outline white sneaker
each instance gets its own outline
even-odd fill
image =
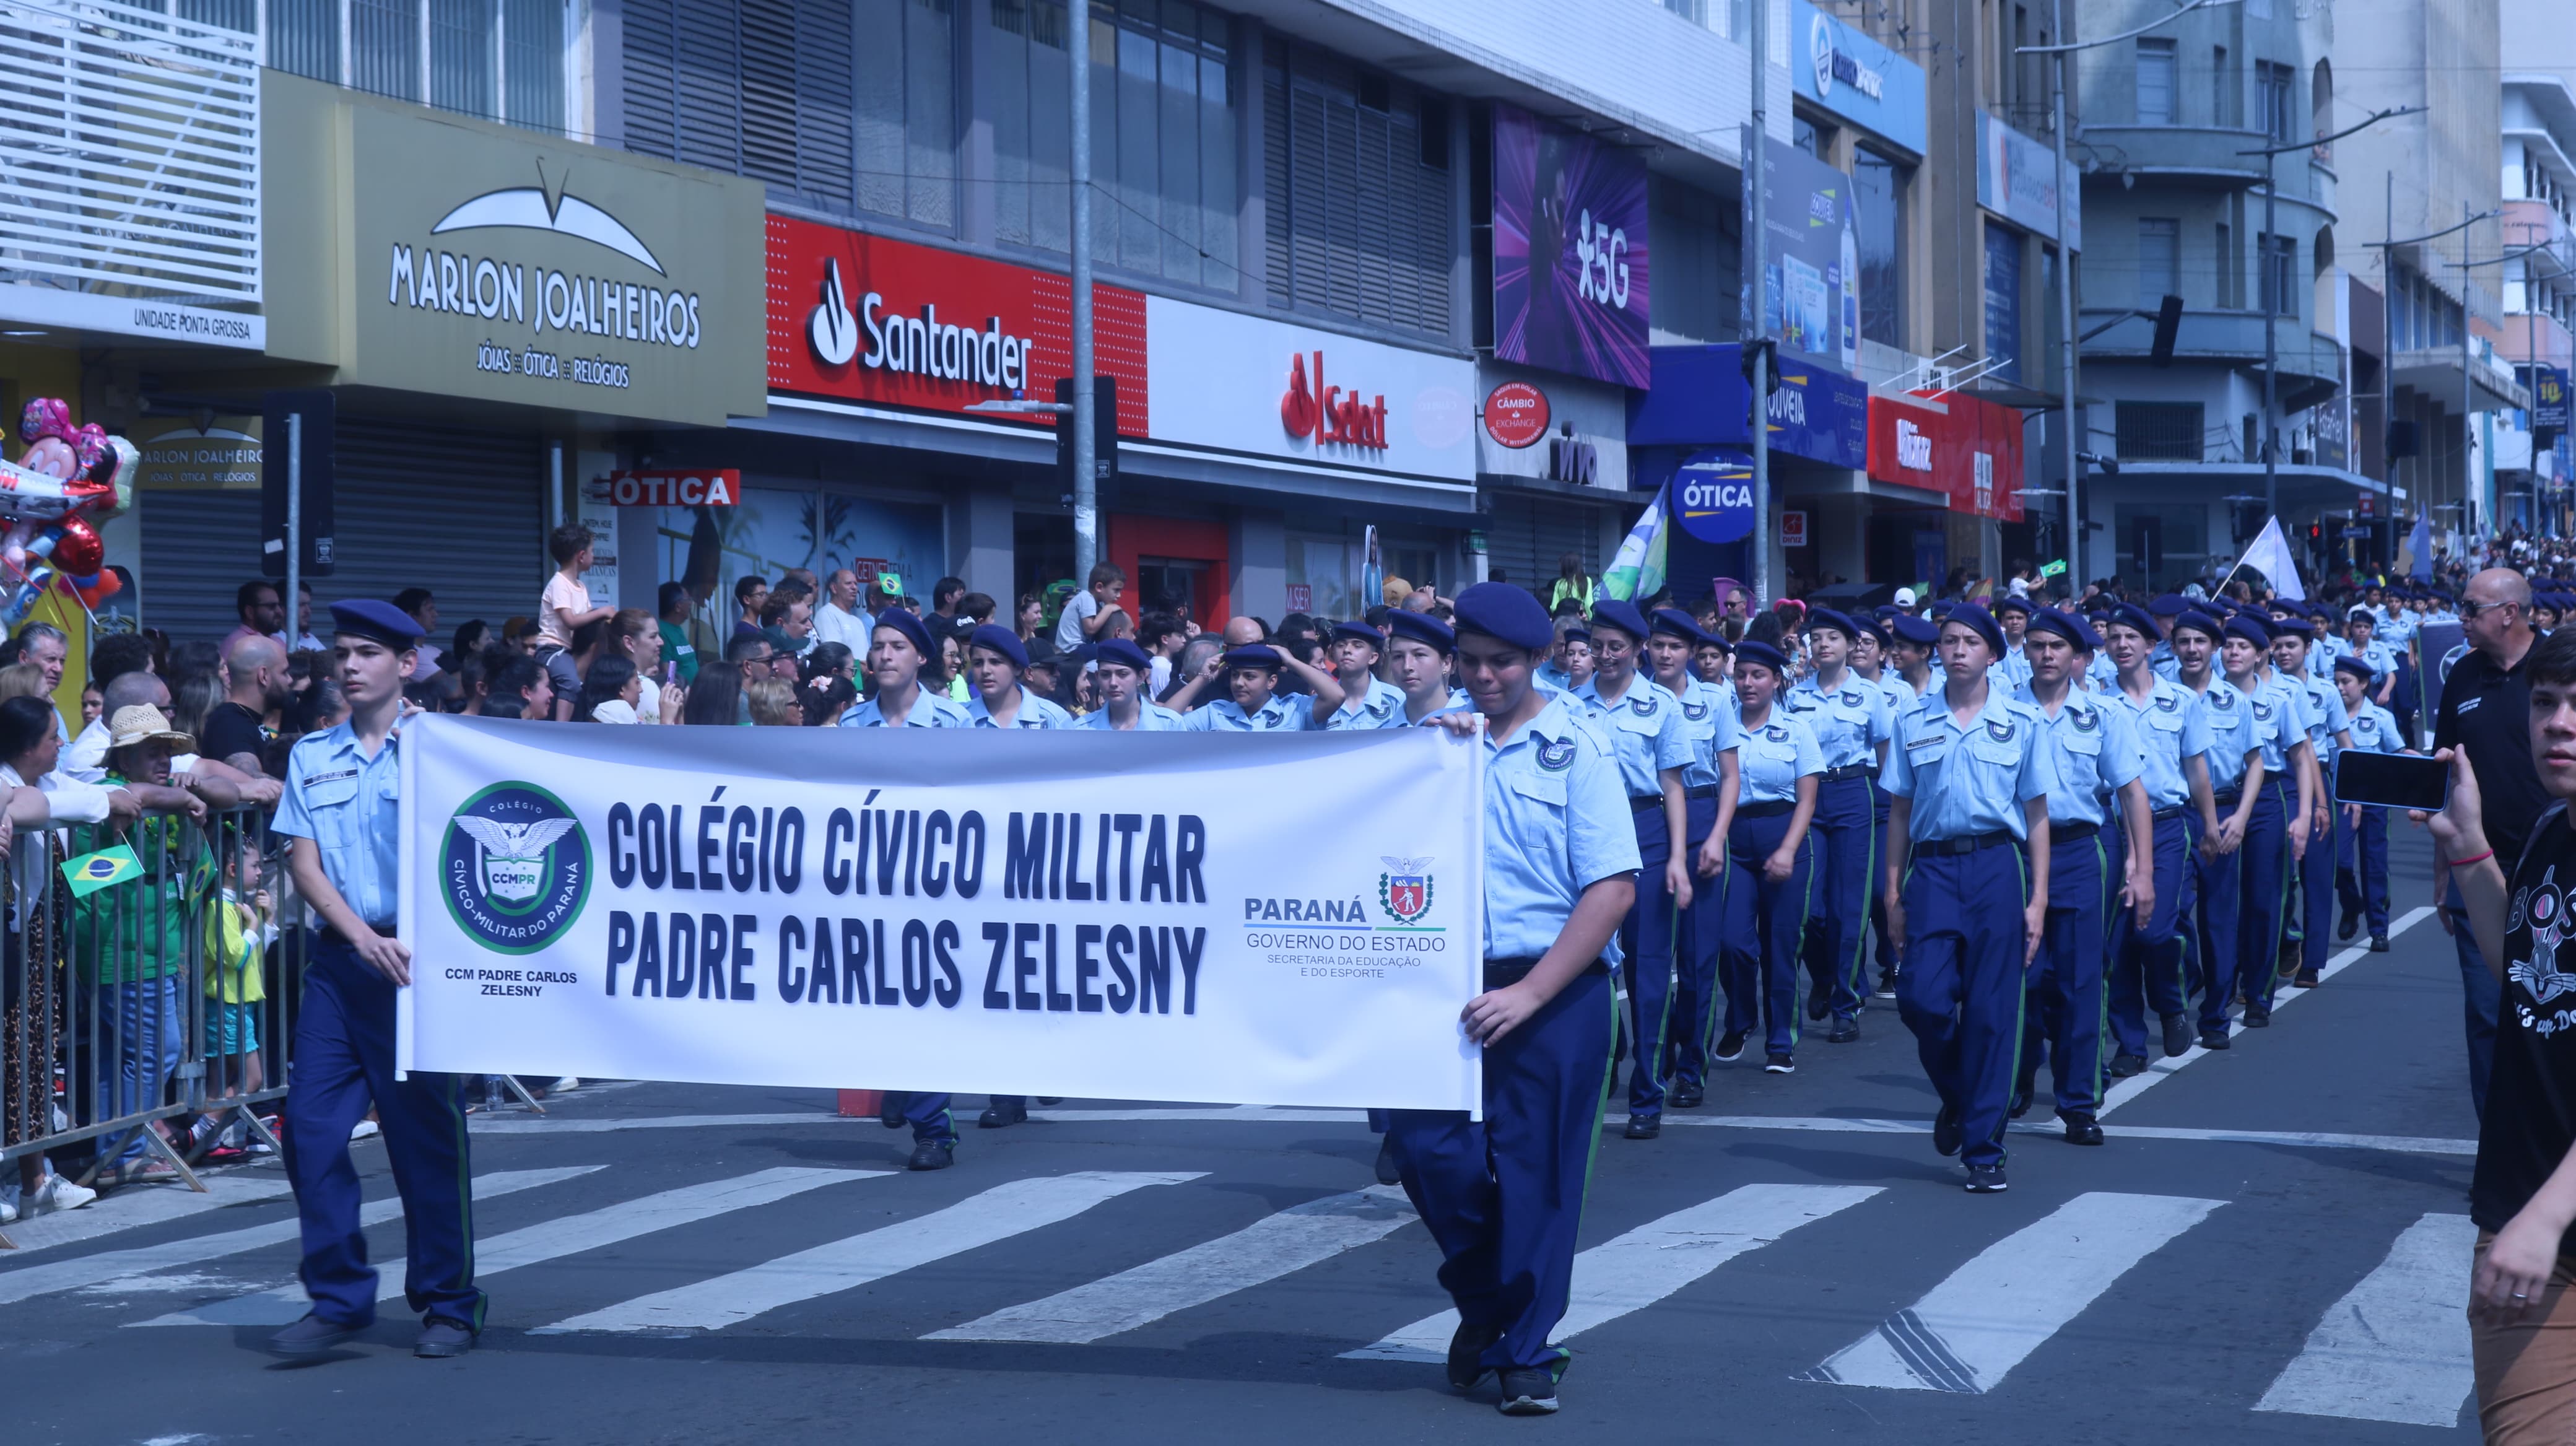
[[[0,1226],[15,1222],[18,1218],[18,1210],[5,1200],[0,1200]]]
[[[582,1082],[578,1077],[562,1077],[553,1081],[549,1088],[549,1095],[558,1095],[571,1092],[579,1088]]]
[[[355,1141],[377,1136],[380,1132],[380,1126],[377,1121],[361,1119],[352,1129],[350,1139]]]
[[[23,1212],[29,1215],[79,1209],[98,1199],[97,1191],[79,1185],[60,1175],[48,1174],[43,1182],[25,1204],[29,1207]]]

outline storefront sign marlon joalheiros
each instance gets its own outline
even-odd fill
[[[271,352],[336,363],[339,382],[610,414],[704,423],[762,411],[759,269],[761,194],[758,184],[406,106],[268,73],[263,136],[269,143],[267,222],[272,277],[309,260],[313,274],[346,276],[346,329],[272,316]],[[345,146],[317,143],[311,133],[338,131],[345,116]],[[345,258],[323,256],[342,234],[350,239]],[[282,301],[320,287],[271,287]]]

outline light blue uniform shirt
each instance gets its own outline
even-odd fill
[[[1595,882],[1639,870],[1641,858],[1619,769],[1597,732],[1582,722],[1572,702],[1560,696],[1502,745],[1489,733],[1479,735],[1488,751],[1484,801],[1484,958],[1528,958],[1544,954],[1564,928],[1582,891]],[[1615,938],[1604,954],[1617,958]]]
[[[2184,766],[2186,759],[2210,753],[2215,743],[2200,699],[2179,683],[2157,678],[2143,704],[2117,688],[2103,695],[2105,703],[2131,715],[2131,731],[2142,747],[2142,776],[2151,809],[2161,811],[2189,803],[2190,789]],[[2215,762],[2209,765],[2214,777],[2219,770]]]
[[[1943,687],[1926,692],[1915,709],[1899,717],[1882,784],[1891,795],[1915,800],[1909,818],[1909,835],[1917,842],[1934,842],[2005,830],[2018,839],[2027,839],[2023,803],[2055,793],[2057,784],[2037,709],[1991,690],[1982,711],[1963,729],[1952,716]]]
[[[1070,712],[1051,700],[1029,693],[1024,687],[1020,689],[1020,701],[1011,726],[1023,729],[1057,729],[1073,727],[1074,719]],[[973,693],[965,706],[970,727],[991,729],[1005,726],[994,721],[980,693]]]
[[[1797,780],[1825,771],[1822,750],[1807,719],[1774,706],[1762,727],[1744,727],[1738,717],[1739,806],[1795,801]]]
[[[1988,673],[1990,681],[2001,680],[2006,692],[2010,693],[2027,684],[2031,677],[2031,667],[2019,644],[2009,644],[2005,653],[1990,665]]]
[[[1262,707],[1247,715],[1232,698],[1222,698],[1183,716],[1183,731],[1249,732],[1272,731],[1313,731],[1321,727],[1312,721],[1313,698],[1309,695],[1282,696],[1274,694]]]
[[[1849,672],[1831,693],[1820,687],[1814,674],[1793,684],[1781,699],[1782,709],[1806,722],[1814,733],[1827,770],[1877,761],[1877,747],[1889,741],[1892,733],[1892,715],[1883,693]]]
[[[2330,781],[2333,757],[2340,746],[2337,737],[2350,726],[2339,692],[2330,682],[2309,678],[2300,678],[2304,694],[2307,727],[2305,736],[2315,750],[2320,766]]]
[[[1912,708],[1919,700],[1920,695],[1916,693],[1912,685],[1893,669],[1884,669],[1875,683],[1887,702],[1892,736],[1894,719],[1903,712]]]
[[[918,688],[915,702],[901,726],[932,728],[956,728],[969,726],[967,707],[925,685]],[[876,698],[869,698],[843,713],[838,726],[845,728],[877,728],[891,726],[886,719]]]
[[[2251,711],[2261,742],[2267,785],[2276,779],[2295,785],[2288,771],[2288,753],[2306,739],[2308,731],[2308,705],[2304,689],[2275,670],[2261,680],[2251,692]]]
[[[2354,752],[2398,754],[2408,752],[2408,743],[2392,714],[2383,706],[2365,700],[2360,708],[2351,712],[2348,718],[2348,729]]]
[[[2239,789],[2247,772],[2246,754],[2261,748],[2263,733],[2271,730],[2258,723],[2246,695],[2222,677],[2214,677],[2196,700],[2211,735],[2208,768],[2213,795]]]
[[[2372,668],[2372,676],[2370,687],[2373,691],[2395,671],[2397,663],[2397,649],[2375,635],[2369,643],[2357,650],[2345,643],[2342,654],[2357,656]]]
[[[1392,684],[1371,675],[1365,692],[1355,699],[1346,697],[1344,704],[1324,726],[1327,731],[1382,728],[1407,725],[1404,693]]]
[[[392,928],[397,920],[400,776],[397,730],[371,760],[363,755],[351,724],[346,722],[298,741],[289,754],[281,799],[271,829],[282,836],[315,839],[324,874],[362,921],[381,931]]]
[[[1571,691],[1573,686],[1568,674],[1551,661],[1542,664],[1532,673],[1533,685],[1542,689],[1550,696]]]
[[[2118,671],[2105,652],[2095,652],[2087,665],[2083,680],[2084,686],[2094,693],[2106,693],[2117,689],[2118,683]]]
[[[1718,755],[1737,749],[1740,743],[1736,704],[1731,688],[1721,688],[1686,673],[1684,689],[1677,695],[1685,733],[1692,747],[1692,759],[1683,772],[1683,782],[1686,789],[1713,788],[1719,783]]]
[[[1606,702],[1598,695],[1598,675],[1566,699],[1611,743],[1629,797],[1661,794],[1660,769],[1685,768],[1694,760],[1691,741],[1684,731],[1685,719],[1677,697],[1642,673],[1633,676],[1626,691],[1616,703]]]
[[[2027,687],[2015,698],[2040,716],[2059,786],[2048,791],[2048,810],[2051,823],[2103,825],[2107,817],[2105,796],[2143,776],[2144,757],[2131,709],[2112,705],[2107,698],[2071,689],[2053,720]]]
[[[1184,715],[1154,703],[1141,702],[1137,720],[1132,731],[1186,731],[1187,726]],[[1076,718],[1069,726],[1078,729],[1117,731],[1105,707]]]

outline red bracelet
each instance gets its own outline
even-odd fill
[[[2491,849],[2464,859],[2450,860],[2447,867],[2458,869],[2481,862],[2494,857],[2495,850]]]

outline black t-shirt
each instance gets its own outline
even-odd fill
[[[228,701],[216,705],[208,715],[197,752],[222,762],[242,752],[263,758],[266,743],[259,716],[243,705]]]
[[[2576,888],[2576,834],[2563,807],[2553,806],[2540,822],[2538,834],[2511,877],[2503,991],[2492,1078],[2481,1130],[2471,1193],[2472,1217],[2480,1229],[2499,1230],[2529,1202],[2576,1144],[2576,971],[2576,937],[2570,937],[2569,911]],[[2560,1254],[2576,1254],[2576,1229],[2562,1240]]]
[[[2453,668],[2444,687],[2436,723],[2435,748],[2464,746],[2477,781],[2487,836],[2502,861],[2518,859],[2539,818],[2554,802],[2541,783],[2532,760],[2529,729],[2530,704],[2529,651],[2511,670],[2498,668],[2486,655],[2472,649]]]

